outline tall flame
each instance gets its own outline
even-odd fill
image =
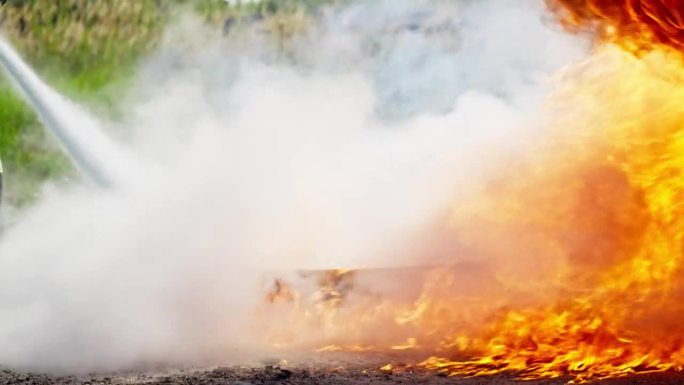
[[[488,198],[493,210],[478,213],[497,217],[507,232],[516,227],[533,231],[566,265],[558,273],[563,292],[541,306],[513,310],[504,313],[480,335],[470,338],[469,346],[480,352],[479,358],[460,362],[432,356],[423,366],[450,374],[473,375],[512,372],[524,379],[569,376],[579,382],[594,378],[614,377],[637,372],[684,369],[684,308],[679,299],[684,292],[684,272],[682,265],[684,226],[684,77],[684,63],[680,49],[684,49],[684,2],[667,0],[587,1],[560,0],[562,15],[570,27],[594,27],[602,40],[613,44],[599,45],[594,56],[564,75],[564,88],[556,98],[556,107],[565,109],[552,124],[565,132],[561,149],[530,173],[524,173]],[[547,258],[555,254],[545,253],[537,258]]]

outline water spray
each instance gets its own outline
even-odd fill
[[[29,67],[6,40],[0,38],[0,62],[14,84],[21,92],[28,103],[34,108],[43,124],[56,138],[77,167],[96,184],[103,187],[109,187],[113,185],[121,171],[114,169],[123,159],[120,149],[101,131],[98,123],[78,107],[46,85]]]

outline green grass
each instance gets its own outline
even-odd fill
[[[138,62],[155,47],[165,26],[181,10],[193,9],[209,24],[221,29],[226,18],[240,20],[259,16],[277,39],[285,39],[294,34],[301,26],[302,15],[331,0],[266,0],[260,3],[231,6],[222,0],[8,0],[0,9],[3,32],[43,78],[60,91],[82,104],[116,116],[116,98],[126,85]],[[76,174],[70,162],[44,131],[34,113],[17,95],[5,79],[1,77],[0,84],[0,155],[5,167],[5,202],[15,207],[21,207],[33,201],[39,192],[39,186],[47,180],[60,182]]]
[[[118,82],[122,82],[133,69],[138,59],[153,47],[163,25],[166,10],[153,0],[9,0],[0,10],[3,21],[3,32],[37,71],[54,86],[71,97],[90,106],[111,106],[113,95],[106,91]],[[19,97],[4,78],[0,83],[0,151],[5,171],[6,202],[18,208],[35,200],[41,184],[48,180],[59,182],[75,174],[70,162],[45,132],[33,111]]]

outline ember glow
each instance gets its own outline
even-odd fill
[[[451,288],[465,278],[458,275],[459,266],[435,268],[423,275],[421,293],[413,298],[378,298],[369,293],[354,301],[345,300],[354,294],[335,289],[349,272],[325,274],[313,306],[302,305],[302,298],[287,297],[298,309],[287,314],[301,322],[323,326],[325,337],[335,344],[319,347],[319,351],[377,351],[410,352],[420,367],[450,375],[471,376],[510,373],[522,379],[563,378],[576,382],[648,372],[684,369],[684,306],[681,301],[684,288],[682,261],[684,229],[684,71],[684,9],[679,2],[665,0],[589,1],[562,0],[551,5],[573,32],[587,27],[600,36],[591,58],[566,68],[556,77],[557,93],[550,99],[543,123],[556,134],[534,161],[518,164],[514,171],[502,175],[474,200],[456,203],[445,227],[463,244],[492,266],[492,285],[467,295]],[[393,370],[397,365],[387,364],[382,370]],[[541,272],[530,279],[529,269]]]

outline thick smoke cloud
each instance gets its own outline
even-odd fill
[[[232,31],[227,37],[218,36],[187,16],[170,28],[160,49],[140,69],[134,89],[122,103],[127,106],[126,122],[117,124],[131,139],[127,144],[136,156],[129,182],[108,191],[83,185],[45,192],[45,198],[7,228],[0,245],[0,364],[16,367],[68,370],[116,369],[159,362],[177,363],[232,362],[268,354],[250,335],[252,309],[260,300],[263,271],[332,268],[390,267],[455,262],[466,258],[443,226],[455,201],[465,200],[485,187],[490,177],[506,172],[510,160],[524,157],[546,133],[533,121],[546,93],[548,76],[584,53],[584,45],[548,25],[541,1],[475,2],[362,2],[324,11],[308,27],[308,32],[285,47],[272,47],[257,24]]]

